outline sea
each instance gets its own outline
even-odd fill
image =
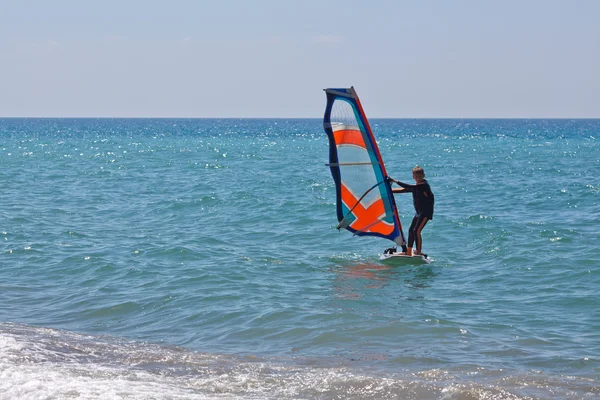
[[[335,186],[328,166],[329,144],[320,119],[134,119],[0,118],[0,399],[599,399],[600,390],[600,119],[371,119],[371,124],[390,177],[411,183],[411,168],[421,165],[436,197],[435,214],[423,231],[423,249],[433,261],[426,265],[387,265],[378,256],[393,243],[381,238],[360,237],[336,229]],[[405,233],[414,213],[411,196],[395,196]]]

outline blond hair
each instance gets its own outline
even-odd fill
[[[418,178],[420,179],[424,179],[425,177],[425,173],[422,167],[416,165],[412,170],[413,175]]]

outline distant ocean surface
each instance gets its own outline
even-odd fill
[[[450,120],[372,119],[371,123],[390,176],[410,183],[412,166],[422,165],[436,197],[435,219],[423,230],[423,250],[434,259],[430,266],[390,266],[379,263],[378,256],[392,242],[336,231],[335,188],[328,167],[328,142],[319,119],[0,119],[0,399],[569,399],[600,399],[600,120]],[[410,196],[396,197],[405,231],[414,213]]]

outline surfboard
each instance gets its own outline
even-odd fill
[[[411,256],[398,253],[385,253],[380,256],[379,260],[387,264],[396,265],[409,265],[428,264],[432,261],[429,258],[423,255],[413,255]]]

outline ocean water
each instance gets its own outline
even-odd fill
[[[423,249],[434,261],[426,266],[390,266],[379,263],[378,254],[392,243],[336,231],[334,184],[327,166],[328,142],[318,119],[0,119],[0,399],[470,399],[600,399],[600,120],[371,120],[389,174],[396,179],[410,181],[412,166],[423,165],[437,200],[434,218],[423,231]],[[400,195],[396,200],[406,229],[413,215],[411,197]]]

